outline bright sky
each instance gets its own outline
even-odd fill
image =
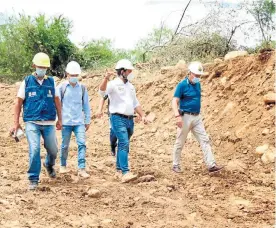
[[[128,49],[133,48],[136,43],[139,39],[144,37],[151,31],[153,27],[159,27],[161,21],[166,18],[166,25],[172,28],[176,28],[181,15],[181,11],[186,5],[189,0],[80,0],[76,1],[54,0],[41,1],[33,0],[0,0],[0,12],[11,14],[11,13],[24,12],[29,15],[35,16],[39,13],[44,13],[50,16],[63,14],[66,17],[73,21],[73,30],[70,38],[76,44],[82,41],[87,41],[93,38],[109,38],[114,41],[115,47]],[[186,15],[190,16],[194,21],[203,17],[207,14],[206,8],[197,0],[193,0]],[[220,0],[220,1],[235,4],[241,0]],[[203,0],[206,2],[215,1],[213,0]]]

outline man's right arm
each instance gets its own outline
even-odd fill
[[[22,107],[23,101],[23,99],[19,97],[17,97],[15,101],[14,114],[14,126],[13,130],[16,134],[16,131],[20,128],[21,128],[20,124],[19,123],[19,119]]]
[[[173,97],[172,103],[172,107],[174,114],[175,117],[179,116],[180,114],[178,109],[179,105],[179,100],[181,100],[177,97]]]
[[[182,88],[181,83],[179,83],[176,88],[175,91],[174,96],[172,102],[172,107],[174,114],[175,117],[179,116],[180,114],[178,109],[180,100],[180,98],[182,95]]]
[[[105,77],[100,85],[99,90],[102,91],[106,91],[108,81],[109,80]]]
[[[105,99],[103,98],[101,98],[100,101],[97,114],[97,117],[100,118],[103,116],[103,108],[105,101]]]
[[[99,87],[99,93],[103,98],[106,94],[106,91],[108,86],[107,85],[110,78],[114,73],[112,72],[106,72],[104,79],[103,78],[102,82]]]
[[[182,116],[180,115],[178,107],[179,107],[180,98],[182,94],[180,93],[182,93],[181,84],[179,83],[176,88],[172,102],[172,107],[174,114],[174,115],[176,119],[176,125],[180,128],[184,127],[183,126]]]
[[[20,123],[19,125],[19,120],[22,107],[23,102],[25,98],[25,80],[23,80],[18,91],[16,101],[15,99],[14,114],[14,126],[12,130],[16,133],[16,132],[20,127],[21,129]]]

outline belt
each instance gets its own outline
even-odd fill
[[[115,115],[128,119],[133,119],[134,117],[135,116],[131,115],[130,116],[118,113],[114,113],[111,115]]]
[[[183,116],[185,115],[183,114],[194,115],[192,116],[197,116],[200,114],[198,113],[193,113],[180,110],[179,111],[180,115]]]

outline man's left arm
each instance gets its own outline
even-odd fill
[[[141,118],[144,123],[147,123],[148,122],[146,118],[145,113],[144,113],[140,104],[136,96],[136,92],[135,94],[134,103],[134,109],[137,114],[138,112],[138,114]]]
[[[56,86],[55,80],[54,82],[55,92],[55,96],[54,100],[57,112],[57,115],[58,119],[56,125],[57,130],[61,130],[62,128],[62,108],[60,96],[60,89],[61,85]]]
[[[62,128],[62,122],[61,107],[61,102],[59,96],[55,96],[55,98],[54,99],[57,112],[58,119],[56,125],[57,130],[61,130]]]
[[[89,102],[89,98],[87,88],[85,88],[84,97],[83,109],[85,118],[84,122],[85,124],[86,131],[88,130],[90,126],[91,116],[90,106]]]

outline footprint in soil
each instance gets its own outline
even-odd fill
[[[38,190],[44,192],[50,192],[51,190],[52,189],[48,186],[41,186],[43,187],[38,187]]]

